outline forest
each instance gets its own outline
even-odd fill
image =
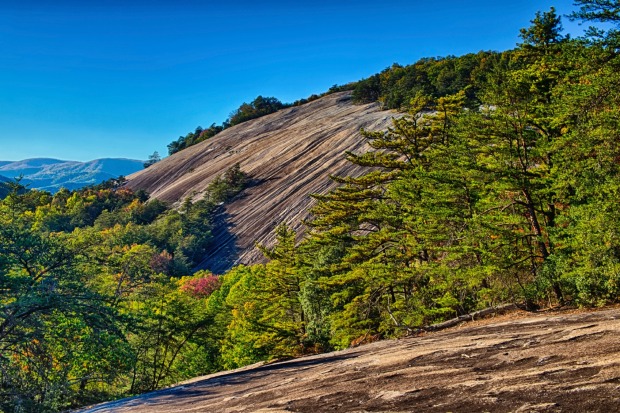
[[[51,412],[153,390],[187,378],[262,361],[280,359],[344,348],[372,337],[387,338],[406,335],[437,322],[499,304],[515,302],[529,309],[558,306],[598,307],[619,301],[620,287],[620,6],[612,0],[577,0],[580,10],[569,17],[593,25],[581,39],[565,36],[555,9],[535,14],[530,27],[520,30],[521,43],[513,50],[425,60],[406,67],[396,65],[350,86],[357,102],[377,101],[407,113],[382,132],[361,131],[372,149],[365,153],[347,153],[348,160],[366,169],[360,176],[333,177],[340,185],[328,194],[318,196],[302,240],[285,224],[278,226],[275,246],[259,246],[268,263],[236,267],[220,276],[194,269],[213,242],[210,233],[219,208],[243,190],[249,178],[238,164],[213,181],[202,200],[186,199],[177,210],[124,187],[120,179],[82,190],[57,192],[24,191],[18,182],[9,185],[0,208],[0,411]]]
[[[260,95],[250,103],[244,103],[237,109],[230,114],[229,118],[220,125],[212,123],[210,127],[206,129],[199,126],[192,132],[180,137],[168,145],[169,156],[173,154],[201,142],[214,136],[223,130],[232,126],[273,113],[291,105],[280,102],[277,98],[271,97],[264,97]]]
[[[250,103],[243,103],[235,110],[230,115],[226,120],[219,125],[213,123],[206,129],[200,126],[196,127],[194,131],[181,136],[167,145],[169,155],[173,154],[204,141],[213,137],[223,130],[250,120],[259,118],[292,106],[298,106],[313,101],[331,93],[353,89],[357,83],[351,83],[343,86],[334,85],[326,92],[319,95],[314,94],[306,98],[299,99],[292,103],[284,103],[274,97],[264,97],[259,95]],[[357,100],[361,103],[362,99]]]

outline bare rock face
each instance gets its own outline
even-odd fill
[[[616,308],[598,312],[552,313],[529,314],[513,313],[493,319],[470,323],[446,331],[398,340],[386,340],[355,348],[278,363],[249,366],[245,368],[196,378],[167,389],[86,409],[81,412],[96,413],[256,412],[352,412],[596,412],[618,412],[620,405],[620,309]]]
[[[197,201],[211,181],[237,162],[250,179],[252,185],[228,205],[215,230],[215,243],[210,253],[200,266],[219,274],[239,263],[250,264],[262,261],[262,255],[254,248],[255,241],[269,246],[273,241],[275,227],[284,222],[299,231],[313,201],[309,194],[314,193],[323,194],[335,186],[328,176],[333,175],[339,176],[359,173],[359,168],[346,161],[344,151],[358,152],[367,148],[359,129],[380,130],[388,127],[395,112],[380,111],[378,104],[352,105],[350,91],[330,95],[304,105],[288,109],[226,129],[215,137],[177,153],[144,170],[129,176],[128,187],[147,190],[151,196],[174,204],[190,196]]]

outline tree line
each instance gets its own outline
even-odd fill
[[[521,42],[516,49],[487,56],[493,58],[472,98],[467,85],[461,90],[439,96],[420,87],[406,96],[406,115],[395,118],[389,130],[361,133],[372,149],[365,153],[347,153],[348,161],[367,169],[362,175],[333,177],[341,186],[326,195],[318,195],[302,241],[285,225],[278,227],[276,245],[269,247],[259,246],[270,261],[266,264],[237,267],[220,277],[220,288],[211,295],[209,303],[217,308],[216,322],[226,327],[221,331],[219,356],[224,368],[238,367],[253,362],[341,348],[375,337],[397,337],[456,316],[504,303],[519,303],[531,310],[555,305],[599,306],[618,301],[620,290],[620,183],[619,166],[620,96],[615,92],[620,81],[620,44],[617,30],[590,29],[585,38],[572,39],[562,34],[561,20],[553,8],[535,15],[531,27],[521,30]],[[601,21],[618,26],[620,11],[607,1],[578,1],[582,8],[571,18]]]
[[[26,191],[18,182],[8,185],[9,192],[0,202],[0,412],[53,412],[112,398],[149,391],[181,379],[215,369],[210,352],[201,350],[213,340],[211,316],[205,310],[205,298],[220,282],[208,272],[194,270],[213,241],[211,235],[214,219],[224,204],[244,188],[246,177],[237,164],[210,183],[199,200],[188,199],[176,210],[154,199],[147,202],[148,196],[142,191],[134,192],[123,187],[123,180],[111,180],[95,187],[74,191],[62,190],[53,195],[37,190]]]
[[[284,103],[274,97],[264,97],[259,95],[250,103],[242,103],[239,108],[233,111],[228,118],[220,125],[213,123],[209,127],[205,129],[199,126],[193,131],[168,144],[168,151],[170,155],[208,139],[212,138],[223,130],[250,120],[259,118],[289,107],[296,106],[310,102],[328,94],[334,93],[339,91],[350,90],[354,87],[354,83],[342,86],[334,85],[326,92],[319,95],[314,94],[306,98],[300,99],[292,103]]]

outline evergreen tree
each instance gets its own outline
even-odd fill
[[[143,164],[144,168],[147,168],[151,166],[160,161],[161,161],[161,158],[158,152],[156,150],[153,154],[149,155],[149,157],[147,161]]]

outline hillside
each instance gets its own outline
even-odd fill
[[[138,160],[124,159],[99,159],[86,162],[68,161],[46,158],[34,158],[25,160],[13,162],[4,161],[0,162],[0,175],[12,178],[23,176],[22,183],[28,185],[32,189],[37,189],[55,192],[63,187],[71,190],[80,188],[89,185],[97,184],[108,179],[131,174],[143,168],[143,162]]]
[[[0,175],[0,199],[2,199],[7,195],[9,191],[7,187],[3,184],[9,181],[9,178],[7,178],[3,176]]]
[[[230,412],[313,412],[321,411],[354,412],[406,411],[459,412],[489,411],[500,412],[617,412],[618,402],[617,395],[620,379],[620,309],[606,311],[573,313],[508,314],[493,320],[464,325],[447,331],[397,340],[383,341],[348,350],[266,365],[256,365],[241,369],[197,378],[168,389],[83,410],[90,413],[119,412],[148,412],[159,413],[189,411]]]
[[[359,132],[361,128],[372,130],[384,129],[390,124],[393,112],[381,111],[378,104],[352,105],[350,91],[330,95],[304,105],[290,108],[226,129],[215,137],[177,153],[150,167],[129,177],[129,187],[146,190],[154,197],[167,202],[177,202],[189,196],[199,199],[210,181],[236,163],[240,163],[242,170],[249,175],[252,185],[226,208],[222,223],[215,232],[215,248],[200,266],[221,273],[236,263],[255,263],[263,257],[254,247],[254,241],[269,244],[273,239],[273,229],[283,221],[298,230],[312,203],[310,193],[325,193],[334,186],[328,176],[354,173],[356,167],[345,160],[344,151],[361,151],[365,143]]]

